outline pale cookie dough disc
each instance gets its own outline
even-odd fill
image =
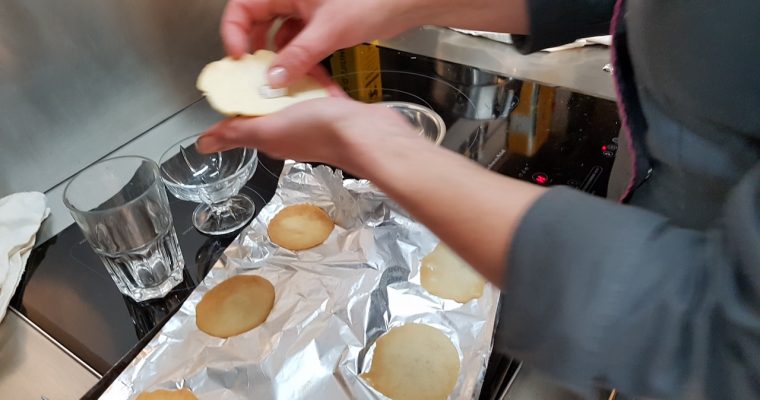
[[[207,292],[196,306],[196,325],[202,331],[212,336],[226,338],[246,332],[262,324],[267,318],[273,306],[275,298],[274,286],[267,280],[259,276],[241,275],[225,280]]]
[[[421,284],[429,293],[442,298],[454,300],[460,303],[464,303],[482,296],[485,284],[485,280],[463,260],[444,244],[440,243],[430,254],[423,258],[421,265]]]
[[[392,329],[377,340],[370,371],[361,375],[374,388],[392,400],[446,400],[455,387],[460,371],[460,362],[459,355],[454,345],[444,333],[430,326],[418,324],[408,324]]]
[[[136,400],[198,400],[196,396],[192,392],[192,391],[186,388],[179,390],[158,390],[150,392],[144,392],[139,395]]]
[[[322,243],[327,239],[334,228],[334,223],[326,212],[316,206],[309,204],[300,204],[287,207],[281,210],[270,222],[268,226],[268,234],[272,242],[284,248],[295,251],[308,249],[317,246]]]
[[[229,57],[210,63],[201,71],[196,84],[197,88],[205,94],[210,105],[216,110],[226,115],[257,116],[267,115],[281,110],[302,101],[329,96],[327,90],[311,77],[305,77],[287,88],[287,94],[281,97],[267,98],[261,96],[261,87],[267,84],[266,73],[275,56],[273,52],[265,50],[258,50],[253,55],[247,54],[236,60]]]

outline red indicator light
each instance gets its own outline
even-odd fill
[[[534,173],[532,177],[533,181],[539,184],[544,185],[548,183],[549,179],[547,175],[539,172],[540,173]]]
[[[607,145],[603,145],[602,148],[603,153],[605,151],[607,151],[608,147],[607,149]]]

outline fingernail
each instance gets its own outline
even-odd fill
[[[287,77],[287,70],[283,67],[272,67],[268,72],[268,80],[270,85],[274,87],[281,87],[285,85]]]
[[[198,139],[196,143],[197,150],[202,153],[211,153],[216,152],[220,150],[222,146],[218,139],[208,136],[203,136]]]

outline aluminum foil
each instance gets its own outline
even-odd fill
[[[479,394],[491,349],[499,296],[498,290],[487,283],[483,296],[464,305],[430,295],[420,285],[419,262],[438,244],[439,239],[368,182],[342,179],[342,175],[323,166],[313,168],[309,165],[288,163],[281,177],[276,195],[232,245],[173,317],[105,392],[101,399],[129,399],[144,390],[189,388],[201,399],[385,399],[383,395],[371,388],[359,375],[370,368],[375,339],[391,328],[411,322],[428,324],[445,332],[460,352],[461,374],[450,399],[475,399]],[[238,274],[255,274],[267,278],[275,287],[276,298],[273,310],[264,324],[248,332],[225,340],[209,336],[195,328],[195,307],[205,293],[221,281]],[[306,202],[324,208],[336,222],[335,230],[324,244],[308,251],[294,252],[280,248],[269,241],[266,229],[268,221],[285,206]]]

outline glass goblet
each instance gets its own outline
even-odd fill
[[[213,236],[226,235],[236,231],[245,226],[253,218],[255,211],[254,203],[247,195],[238,193],[254,174],[258,163],[257,150],[248,148],[240,148],[208,154],[201,154],[195,146],[200,135],[194,135],[178,142],[165,151],[160,160],[161,178],[170,192],[178,199],[199,203],[192,216],[193,226],[202,233]]]

